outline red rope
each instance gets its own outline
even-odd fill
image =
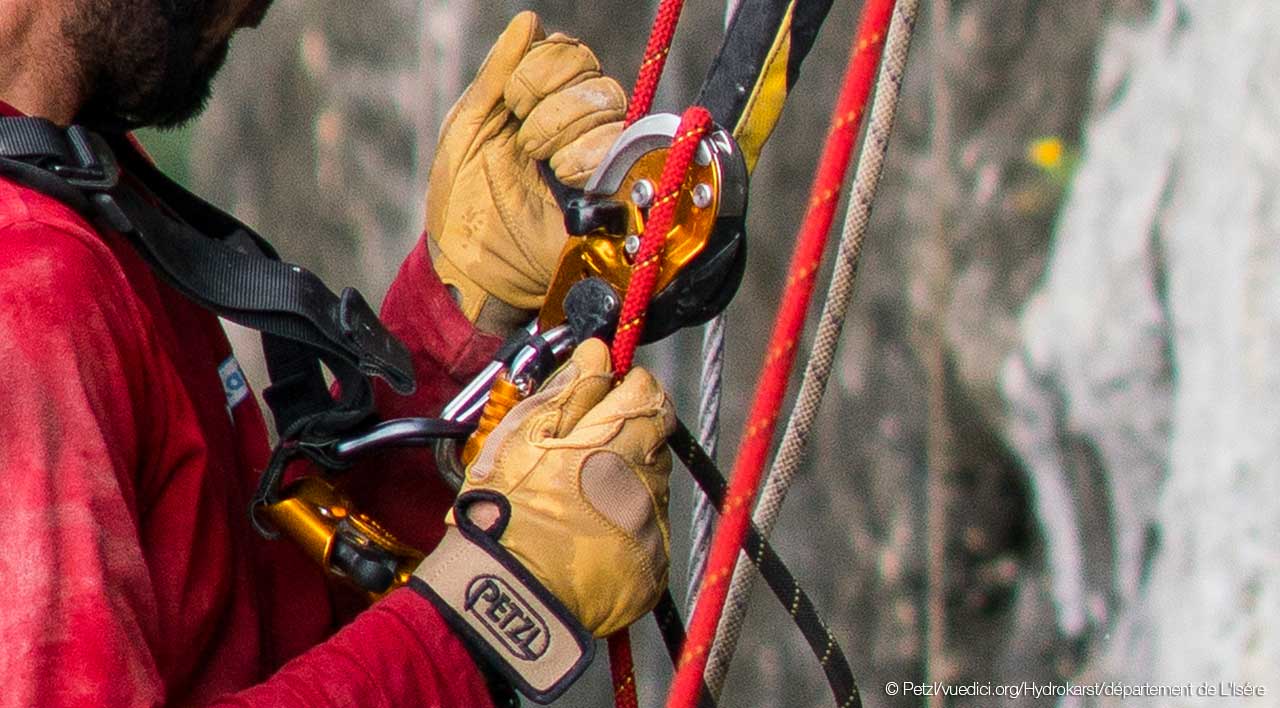
[[[662,199],[666,192],[660,187],[658,200],[652,208],[620,318],[624,326],[619,328],[612,348],[615,377],[620,380],[630,368],[656,278],[666,235],[674,218],[674,196]],[[662,0],[659,6],[633,90],[624,125],[629,126],[650,111],[685,0]],[[608,642],[611,675],[617,708],[638,708],[633,662],[628,632],[623,630],[610,636]],[[665,186],[669,176],[677,167],[674,163],[675,147],[674,143],[664,166],[662,181]],[[671,190],[678,190],[688,169],[688,161],[693,155],[692,149],[679,171],[679,180]],[[676,140],[686,131],[683,120]],[[707,113],[706,126],[712,122]],[[696,149],[697,139],[691,143]]]
[[[628,629],[622,629],[608,637],[608,647],[611,677],[614,688],[614,701],[616,708],[638,708],[638,697],[634,675],[634,664],[632,654],[632,649]]]
[[[669,51],[670,47],[685,0],[663,0],[660,4],[653,24],[634,88],[625,121],[625,125],[629,126],[650,111]]]
[[[644,228],[619,318],[619,324],[611,349],[615,379],[620,381],[631,368],[643,329],[647,310],[660,272],[667,234],[674,225],[676,204],[691,167],[700,141],[713,125],[711,115],[704,107],[692,106],[683,115],[664,163],[659,185]],[[615,693],[615,705],[619,708],[638,708],[629,635],[625,629],[610,636],[608,642],[611,674]]]
[[[621,378],[630,368],[642,332],[647,309],[661,268],[661,262],[667,234],[674,225],[676,204],[700,141],[713,124],[710,113],[702,106],[691,106],[683,115],[664,165],[658,188],[644,230],[619,318],[619,326],[613,342],[612,353],[615,377]]]
[[[796,353],[796,342],[802,330],[848,164],[871,90],[894,0],[866,0],[833,116],[791,262],[788,279],[760,379],[740,445],[721,519],[717,527],[693,617],[667,704],[668,708],[691,708],[696,705],[708,657],[749,522],[751,507],[761,482],[765,460],[773,438]]]

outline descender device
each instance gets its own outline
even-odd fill
[[[433,446],[439,472],[455,490],[461,486],[466,466],[478,453],[485,439],[512,407],[529,395],[588,337],[611,338],[630,282],[632,265],[680,117],[655,113],[627,127],[580,193],[560,185],[551,185],[564,212],[568,236],[543,306],[535,319],[503,345],[492,361],[445,407],[440,417],[390,420],[328,444],[311,457],[333,459],[336,468],[369,451],[390,446]],[[700,142],[689,175],[677,195],[674,225],[668,233],[659,275],[643,335],[644,343],[660,340],[681,328],[703,324],[727,307],[742,279],[746,256],[745,223],[749,173],[742,153],[729,131],[718,127]],[[290,536],[331,575],[344,579],[376,599],[406,582],[424,554],[407,546],[372,519],[354,509],[329,480],[309,475],[282,489],[277,500],[260,511],[276,529]]]

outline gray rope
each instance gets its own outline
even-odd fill
[[[859,155],[851,196],[847,208],[835,266],[798,397],[760,499],[752,517],[766,539],[772,533],[784,499],[800,468],[833,365],[834,357],[852,295],[872,205],[882,171],[896,110],[911,37],[918,10],[918,0],[898,0],[888,31],[882,64],[879,70],[869,125]],[[705,678],[712,695],[719,699],[741,631],[756,573],[753,567],[743,560],[734,573],[725,610],[710,653]]]
[[[704,327],[702,347],[703,364],[700,376],[700,393],[698,415],[698,432],[699,442],[711,460],[716,461],[719,438],[719,421],[725,348],[725,327],[724,314],[720,313]],[[715,507],[700,490],[695,489],[691,523],[691,542],[686,600],[686,617],[692,617],[696,604],[698,590],[704,575],[717,516]],[[737,9],[738,0],[726,0],[724,27],[728,27]]]
[[[723,314],[711,320],[704,329],[698,417],[698,438],[700,444],[712,460],[716,460],[719,440],[719,418],[721,401],[725,343],[724,339],[725,327]],[[698,590],[703,577],[718,514],[713,504],[702,491],[695,491],[691,533],[691,546],[689,558],[688,590],[686,596],[686,616],[691,617],[696,603]]]

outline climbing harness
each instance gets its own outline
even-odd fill
[[[93,223],[124,234],[163,278],[188,297],[229,320],[265,333],[268,363],[280,388],[270,398],[287,398],[272,410],[285,426],[340,426],[342,419],[367,417],[370,375],[382,378],[398,393],[407,394],[415,389],[409,352],[384,327],[359,293],[351,288],[337,296],[307,270],[280,262],[271,247],[249,228],[181,188],[155,169],[123,136],[106,139],[79,126],[63,129],[42,118],[0,118],[0,173],[67,204]],[[335,410],[326,385],[323,415],[306,407],[308,396],[297,394],[295,380],[288,377],[313,365],[318,373],[320,362],[331,369],[345,389],[340,410]],[[123,167],[131,179],[120,180]],[[148,194],[166,207],[160,210]]]
[[[124,234],[162,279],[196,302],[223,318],[259,331],[272,384],[263,392],[281,436],[254,499],[251,519],[262,534],[272,537],[286,530],[330,570],[376,597],[384,593],[420,553],[401,545],[373,521],[356,513],[334,514],[335,509],[351,509],[324,480],[305,481],[284,495],[279,486],[287,462],[303,455],[331,468],[343,466],[350,457],[387,440],[433,440],[441,436],[465,437],[471,429],[430,419],[405,419],[367,428],[374,422],[370,376],[382,377],[397,393],[408,394],[415,389],[411,361],[403,345],[388,332],[357,290],[348,289],[337,295],[305,268],[282,263],[266,241],[240,222],[188,192],[162,174],[122,135],[103,137],[80,126],[62,128],[37,117],[0,117],[0,174],[65,203],[95,225]],[[324,378],[321,365],[332,372],[342,395],[335,401]]]

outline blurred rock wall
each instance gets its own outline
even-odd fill
[[[1156,2],[1148,19],[1111,27],[1103,43],[1081,165],[1063,210],[1045,280],[1028,303],[1019,324],[1023,344],[1004,369],[1003,387],[1011,403],[1007,437],[1026,462],[1045,541],[1045,577],[1052,590],[1056,631],[1081,643],[1086,677],[1134,682],[1273,682],[1280,662],[1280,573],[1276,420],[1280,414],[1280,246],[1280,54],[1276,46],[1280,8],[1269,2],[1220,3],[1190,0]]]

